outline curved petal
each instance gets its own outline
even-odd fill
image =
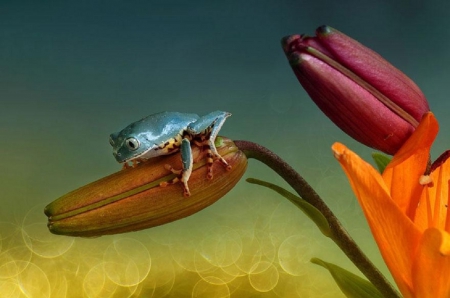
[[[429,158],[429,154],[430,148],[438,132],[438,123],[433,114],[429,112],[425,114],[416,130],[395,155],[392,160],[388,165],[383,173],[383,178],[392,198],[403,213],[413,220],[414,214],[419,201],[423,186],[419,184],[419,179],[425,172]]]
[[[380,174],[369,164],[363,160],[353,152],[340,143],[335,143],[332,147],[335,157],[337,158],[349,179],[354,192],[362,208],[381,253],[400,290],[405,297],[413,297],[411,276],[412,260],[420,239],[421,234],[409,218],[406,217],[391,198],[388,190]]]
[[[442,230],[431,228],[425,231],[420,242],[418,250],[413,264],[412,277],[413,278],[414,290],[416,297],[433,297],[450,297],[450,234]]]
[[[413,220],[422,232],[428,228],[433,227],[444,230],[450,231],[450,222],[448,206],[450,198],[449,194],[450,172],[450,159],[447,160],[432,172],[430,176],[431,176],[433,183],[425,186],[423,191]]]

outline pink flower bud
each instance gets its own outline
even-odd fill
[[[375,52],[340,32],[328,26],[321,26],[316,31],[316,37],[309,37],[305,35],[293,35],[283,38],[282,42],[283,48],[295,74],[301,84],[319,108],[340,128],[349,135],[361,143],[389,154],[395,154],[415,129],[420,121],[423,114],[429,111],[428,103],[424,95],[414,82]]]

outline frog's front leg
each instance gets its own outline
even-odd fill
[[[182,163],[182,169],[178,170],[174,169],[170,164],[166,164],[164,168],[179,176],[169,182],[163,182],[160,184],[163,188],[169,184],[174,184],[180,181],[183,183],[183,193],[185,197],[190,197],[190,192],[188,184],[188,181],[191,175],[193,167],[193,157],[189,139],[183,138],[181,144],[180,148]]]
[[[181,153],[182,163],[182,167],[181,182],[183,183],[184,189],[184,194],[186,197],[190,196],[190,193],[188,185],[188,181],[191,175],[193,167],[193,157],[190,142],[188,139],[184,138],[181,143],[180,151]]]
[[[124,162],[122,165],[122,170],[130,168],[134,168],[135,167],[140,163],[143,162],[139,159],[133,159],[130,161]],[[131,161],[131,165],[130,163]]]
[[[206,146],[210,152],[207,159],[208,167],[208,180],[213,178],[212,168],[213,160],[218,159],[229,171],[231,168],[222,156],[218,152],[215,146],[215,140],[219,132],[225,121],[232,113],[221,111],[216,111],[201,117],[194,122],[188,125],[187,129],[188,133],[192,135],[197,146]]]

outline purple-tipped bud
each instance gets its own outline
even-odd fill
[[[295,74],[301,84],[320,109],[340,128],[349,135],[361,143],[389,154],[395,154],[415,129],[420,121],[423,114],[429,111],[428,103],[424,95],[413,81],[375,52],[340,32],[328,26],[321,26],[316,31],[316,37],[309,37],[305,35],[291,35],[282,39],[282,46]]]

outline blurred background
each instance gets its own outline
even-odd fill
[[[212,206],[186,219],[140,232],[90,239],[79,239],[51,235],[46,228],[45,205],[72,190],[119,170],[108,141],[108,135],[147,115],[162,111],[192,112],[202,115],[214,110],[224,110],[232,113],[220,133],[230,138],[254,141],[271,149],[297,169],[318,192],[342,221],[350,233],[381,270],[391,279],[373,241],[364,218],[344,175],[331,153],[330,146],[336,141],[341,141],[368,160],[372,151],[350,139],[330,122],[308,97],[293,74],[280,46],[280,39],[288,34],[313,33],[318,26],[326,24],[336,28],[376,51],[413,79],[429,99],[431,108],[440,122],[441,130],[432,152],[434,159],[450,146],[448,84],[450,79],[449,20],[445,1],[177,1],[1,1],[0,9],[0,132],[2,164],[0,174],[0,273],[0,290],[12,297],[139,297],[343,297],[327,271],[310,263],[311,257],[318,257],[360,274],[330,240],[324,238],[299,210],[273,192],[242,181],[228,194]],[[270,169],[251,159],[246,176],[263,179],[286,186]]]

